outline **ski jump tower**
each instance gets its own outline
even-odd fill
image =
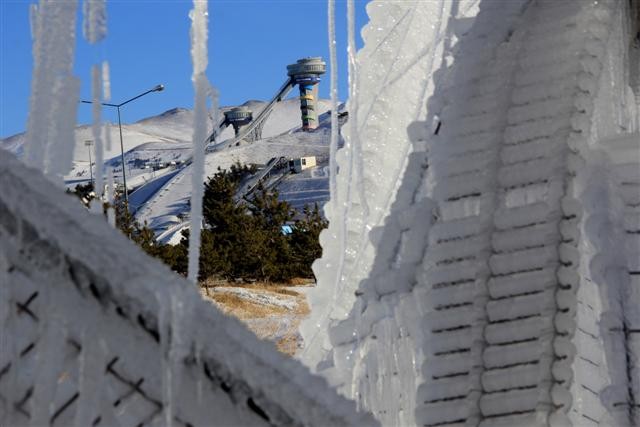
[[[238,136],[245,126],[249,124],[253,120],[252,112],[249,108],[245,106],[236,107],[224,113],[224,121],[221,125],[225,126],[229,125],[233,126],[236,136]]]
[[[321,57],[307,57],[299,60],[295,63],[287,66],[287,79],[266,106],[254,117],[246,107],[235,108],[225,113],[225,117],[215,127],[209,138],[209,142],[213,142],[225,127],[230,125],[234,126],[236,134],[233,140],[209,147],[208,151],[215,151],[221,148],[229,148],[237,145],[242,141],[253,141],[261,139],[263,125],[276,104],[284,99],[293,88],[298,84],[300,92],[300,105],[303,131],[309,131],[318,128],[317,97],[317,85],[320,81],[320,76],[326,72],[326,64]]]
[[[321,57],[311,57],[298,60],[296,63],[287,66],[287,73],[293,81],[293,83],[299,85],[300,95],[300,106],[302,117],[303,130],[311,130],[318,127],[317,100],[317,95],[318,89],[317,85],[320,81],[320,76],[326,72],[326,64]]]

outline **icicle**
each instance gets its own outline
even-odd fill
[[[112,150],[112,146],[111,127],[111,123],[107,122],[106,122],[104,127],[105,131],[104,130],[105,136],[105,149],[108,153]],[[106,102],[109,99],[105,99]]]
[[[34,38],[33,49],[33,67],[30,105],[25,148],[25,161],[33,167],[48,172],[50,176],[57,176],[64,173],[63,166],[68,164],[67,160],[74,141],[68,138],[69,130],[75,126],[75,102],[78,90],[77,83],[71,75],[75,50],[75,21],[77,1],[65,2],[41,2],[39,6],[31,9],[31,27]]]
[[[39,12],[37,4],[32,4],[31,3],[29,13],[30,11],[30,33],[33,40],[35,40],[37,35],[38,12]]]
[[[95,157],[95,185],[94,189],[96,196],[91,206],[93,213],[102,214],[102,204],[104,189],[103,182],[104,160],[102,139],[101,130],[101,113],[102,107],[100,98],[101,92],[101,75],[100,70],[96,64],[92,68],[92,107],[93,113],[92,134],[94,139]]]
[[[83,7],[83,34],[85,38],[89,43],[94,44],[102,40],[106,36],[107,30],[106,20],[107,20],[105,0],[85,0]]]
[[[80,80],[72,76],[68,76],[65,80],[60,82],[56,88],[55,97],[56,122],[54,123],[50,135],[50,140],[47,146],[45,160],[44,170],[54,182],[63,185],[63,176],[71,170],[73,162],[73,154],[75,146],[75,131],[77,107],[80,90]]]
[[[107,173],[107,198],[106,200],[109,206],[107,210],[107,219],[109,224],[114,228],[116,227],[114,206],[115,202],[115,193],[114,182],[113,169],[109,166]]]
[[[330,57],[330,85],[331,107],[331,126],[330,149],[330,196],[331,200],[337,200],[337,193],[336,176],[337,172],[336,155],[338,144],[338,135],[340,127],[338,121],[338,100],[337,77],[338,72],[337,67],[336,42],[335,25],[335,0],[328,0],[328,37]]]
[[[348,26],[348,34],[349,38],[348,49],[349,98],[348,102],[349,120],[349,130],[344,150],[347,157],[346,163],[347,167],[345,172],[347,185],[345,197],[343,202],[341,215],[335,215],[342,218],[337,238],[339,242],[338,251],[338,259],[332,286],[332,301],[327,301],[324,307],[317,328],[307,342],[301,356],[304,360],[308,351],[313,348],[316,340],[325,335],[323,330],[327,325],[332,310],[339,305],[338,300],[344,289],[346,282],[344,275],[348,236],[346,220],[349,216],[352,204],[354,187],[361,188],[361,183],[355,182],[363,177],[357,171],[354,178],[354,162],[362,162],[357,158],[362,156],[360,151],[356,149],[357,129],[355,71],[355,37],[353,0],[349,0],[347,4]],[[338,207],[337,199],[333,199],[334,193],[331,198]],[[342,316],[347,317],[348,311]],[[332,67],[332,80],[333,78],[333,65]]]
[[[362,206],[364,212],[364,216],[368,217],[368,205],[366,196],[364,190],[364,171],[362,149],[358,131],[358,121],[357,108],[355,108],[355,103],[357,88],[357,63],[356,58],[354,0],[347,0],[347,7],[348,29],[348,71],[349,93],[349,112],[350,116],[349,125],[349,134],[353,148],[352,152],[351,161],[355,163],[356,182],[353,184],[357,187],[359,194],[359,202]]]
[[[348,72],[349,94],[348,102],[349,120],[349,128],[347,142],[351,147],[347,152],[347,173],[348,181],[347,192],[343,210],[343,217],[344,219],[340,236],[341,241],[339,262],[336,270],[336,274],[333,299],[335,304],[337,298],[342,292],[345,282],[344,272],[348,233],[346,220],[349,216],[353,200],[353,187],[361,188],[362,171],[358,170],[358,165],[362,163],[362,157],[358,141],[357,120],[356,85],[355,28],[353,0],[347,0],[347,7],[348,29]],[[365,204],[364,198],[361,194],[360,203]]]
[[[102,63],[102,73],[103,95],[103,100],[108,102],[111,98],[110,71],[109,62],[105,60]],[[107,148],[110,149],[110,146]]]
[[[161,350],[162,384],[162,395],[164,411],[164,424],[168,427],[173,425],[173,377],[172,348],[174,344],[173,342],[176,337],[175,332],[177,331],[170,329],[173,327],[175,314],[173,308],[173,297],[167,293],[158,293],[157,298],[159,307],[158,312],[158,316],[159,328],[161,332],[160,339]]]
[[[193,65],[192,79],[195,91],[194,110],[193,155],[191,214],[189,248],[188,279],[196,284],[198,276],[200,245],[200,236],[202,216],[202,200],[204,192],[204,157],[207,134],[207,115],[206,98],[210,88],[205,72],[207,67],[208,5],[207,1],[194,0],[194,9],[189,13],[192,21],[191,34],[191,53]]]

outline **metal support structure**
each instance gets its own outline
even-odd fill
[[[117,109],[118,122],[119,130],[121,153],[122,171],[124,190],[125,209],[128,211],[128,193],[126,181],[125,160],[124,154],[123,139],[120,108],[126,104],[144,96],[152,92],[159,92],[164,90],[164,85],[158,84],[153,88],[142,93],[123,102],[118,104],[106,103],[101,103],[101,105],[106,106],[113,107]],[[89,101],[81,100],[80,103],[92,104],[94,101]]]

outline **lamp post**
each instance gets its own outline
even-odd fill
[[[89,147],[88,148],[89,160],[90,180],[90,182],[93,188],[93,172],[92,168],[91,149],[92,144],[93,146],[93,141],[91,140],[85,140],[85,146]]]
[[[100,103],[104,106],[115,107],[117,111],[121,150],[121,154],[122,172],[124,189],[125,207],[128,211],[128,197],[126,180],[125,163],[123,144],[123,137],[121,123],[121,117],[120,108],[126,104],[131,102],[148,94],[152,92],[159,92],[164,90],[164,85],[158,84],[153,88],[142,93],[123,102],[118,104],[106,103]],[[94,101],[89,101],[81,100],[80,103],[92,104]]]

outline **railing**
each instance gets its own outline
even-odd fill
[[[343,399],[299,363],[278,353],[272,345],[259,340],[236,320],[225,316],[198,295],[197,289],[156,260],[150,258],[98,216],[90,214],[36,171],[28,169],[7,152],[0,151],[0,173],[2,184],[0,195],[0,406],[0,425],[119,426],[174,425],[179,426],[239,425],[374,425],[372,418],[356,414],[354,405]]]

